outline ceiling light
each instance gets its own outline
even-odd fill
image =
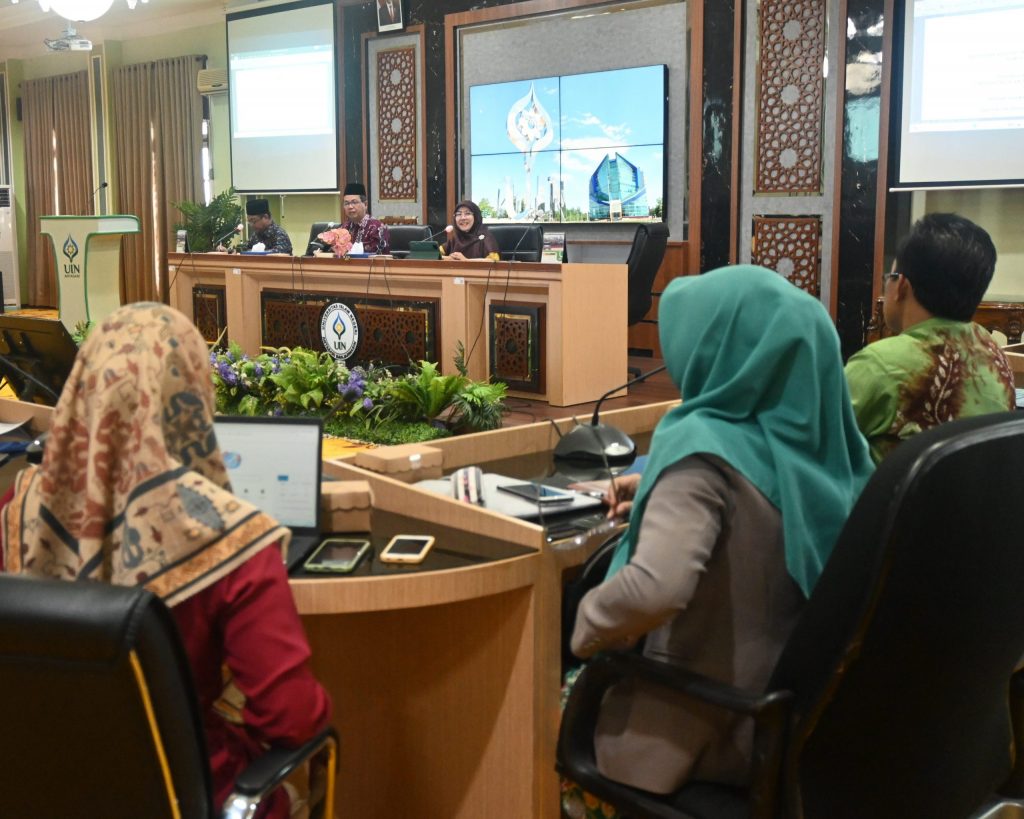
[[[107,12],[113,4],[113,0],[49,0],[49,6],[59,15],[70,21],[81,22],[87,22],[97,19]]]

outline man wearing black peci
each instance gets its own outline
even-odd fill
[[[254,250],[257,244],[262,244],[265,252],[269,253],[292,254],[292,245],[287,232],[273,221],[269,211],[269,203],[267,199],[253,199],[246,203],[247,221],[251,232],[249,239],[241,244],[239,249],[244,252]]]

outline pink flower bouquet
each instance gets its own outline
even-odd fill
[[[353,243],[350,233],[346,229],[337,227],[318,234],[317,239],[326,244],[333,252],[336,257],[341,257],[347,254],[350,250]]]

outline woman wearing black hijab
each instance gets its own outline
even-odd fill
[[[499,261],[498,244],[487,228],[483,226],[482,214],[479,207],[473,202],[468,200],[459,203],[454,210],[454,228],[448,231],[448,237],[441,250],[446,259],[459,260],[488,259],[492,261]]]

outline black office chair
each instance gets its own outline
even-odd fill
[[[429,225],[388,225],[390,240],[390,253],[397,258],[405,258],[409,254],[410,242],[429,240],[433,232]]]
[[[519,225],[515,224],[495,224],[487,226],[498,245],[500,260],[507,261],[539,262],[542,256],[543,246],[543,227],[538,224]]]
[[[653,286],[655,278],[663,260],[669,235],[668,227],[663,222],[653,222],[638,225],[627,261],[628,289],[627,326],[632,326],[642,321],[651,308],[653,301]],[[635,377],[641,374],[640,368],[628,367],[629,376]]]
[[[0,778],[4,782],[0,815],[14,817],[71,817],[93,819],[185,817],[199,819],[221,815],[220,806],[214,806],[203,726],[187,659],[172,616],[160,600],[142,588],[127,588],[92,582],[61,582],[0,575]],[[327,756],[326,805],[333,806],[336,736],[330,727],[300,749],[272,749],[251,764],[236,780],[235,791],[223,808],[223,816],[240,817],[302,763],[314,756]]]
[[[307,256],[313,256],[315,250],[327,250],[326,246],[320,241],[317,238],[320,233],[343,224],[343,222],[323,221],[321,222],[314,222],[311,227],[307,248],[304,255]]]
[[[1024,419],[1009,413],[952,422],[920,434],[887,456],[859,499],[764,692],[745,692],[641,656],[609,654],[590,663],[578,679],[565,711],[558,747],[558,769],[631,817],[882,819],[913,816],[934,819],[962,819],[999,803],[990,796],[1006,780],[1007,792],[1024,780],[1020,731],[1015,764],[1011,731],[1009,681],[1024,652],[1024,552],[1019,543],[1020,511],[1024,506],[1024,482],[1016,477],[1024,460]],[[636,675],[678,691],[680,696],[753,717],[756,731],[752,783],[747,790],[692,781],[670,796],[650,794],[602,778],[594,762],[593,729],[606,688]]]

